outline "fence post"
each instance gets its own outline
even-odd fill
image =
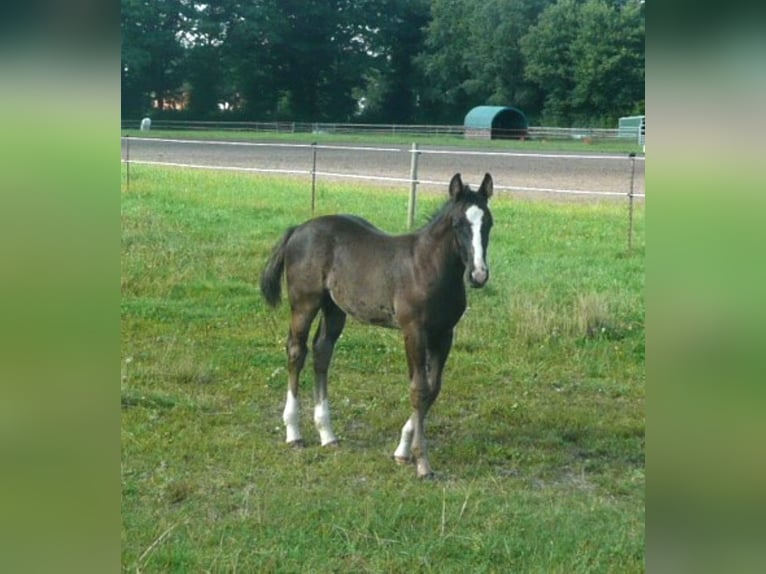
[[[315,212],[316,192],[316,170],[317,148],[317,143],[312,141],[312,167],[311,174],[312,178],[311,189],[311,214],[313,218]]]
[[[413,142],[411,150],[411,168],[410,175],[411,185],[408,206],[408,219],[407,221],[408,229],[412,229],[414,223],[414,219],[416,206],[417,180],[418,164],[418,144]]]
[[[130,136],[126,134],[126,191],[129,191],[130,181]]]
[[[629,205],[629,214],[628,237],[628,254],[632,251],[633,220],[634,202],[634,185],[635,163],[635,158],[636,154],[633,152],[628,155],[631,160],[631,169],[630,188],[628,193]]]

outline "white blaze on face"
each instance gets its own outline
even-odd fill
[[[297,399],[288,389],[286,402],[283,414],[283,418],[286,428],[286,442],[290,443],[296,441],[301,440],[301,435],[299,423],[299,403]]]
[[[487,270],[484,258],[484,253],[482,244],[481,231],[484,212],[478,207],[472,205],[466,211],[466,217],[471,226],[471,230],[473,254],[473,261],[474,269],[471,274],[475,280],[480,283],[486,282]]]

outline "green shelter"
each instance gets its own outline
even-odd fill
[[[525,139],[528,132],[528,120],[522,111],[514,107],[508,106],[477,106],[468,112],[464,119],[465,138],[496,139]]]

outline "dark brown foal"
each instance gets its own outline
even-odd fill
[[[369,324],[403,330],[410,382],[410,394],[413,411],[402,429],[400,442],[394,454],[398,462],[415,462],[418,477],[431,476],[425,437],[425,416],[440,393],[443,372],[452,344],[454,328],[466,308],[465,276],[473,287],[483,287],[490,277],[486,257],[492,218],[488,205],[493,189],[492,177],[486,174],[478,191],[472,191],[457,173],[450,182],[448,201],[430,222],[414,233],[392,236],[382,232],[366,221],[355,216],[335,215],[316,218],[288,230],[274,249],[261,276],[261,290],[267,302],[274,307],[280,301],[282,274],[286,280],[291,319],[287,345],[289,386],[283,415],[288,443],[301,444],[298,398],[299,378],[308,351],[307,342],[311,325],[318,313],[321,317],[312,344],[315,377],[314,420],[322,446],[336,444],[338,440],[331,427],[327,389],[327,374],[335,344],[343,329],[347,314]]]

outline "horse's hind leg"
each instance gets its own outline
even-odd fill
[[[292,309],[291,322],[286,347],[288,359],[288,389],[286,402],[283,414],[283,419],[286,429],[286,443],[298,446],[302,445],[302,440],[299,422],[299,405],[298,401],[299,381],[299,376],[304,365],[307,352],[307,340],[311,324],[318,310],[318,305],[309,305],[299,306],[295,305]]]
[[[331,427],[327,386],[327,376],[335,344],[345,326],[346,314],[327,296],[322,308],[322,315],[313,342],[315,381],[315,388],[314,397],[315,401],[314,420],[322,445],[335,445],[338,441]]]

